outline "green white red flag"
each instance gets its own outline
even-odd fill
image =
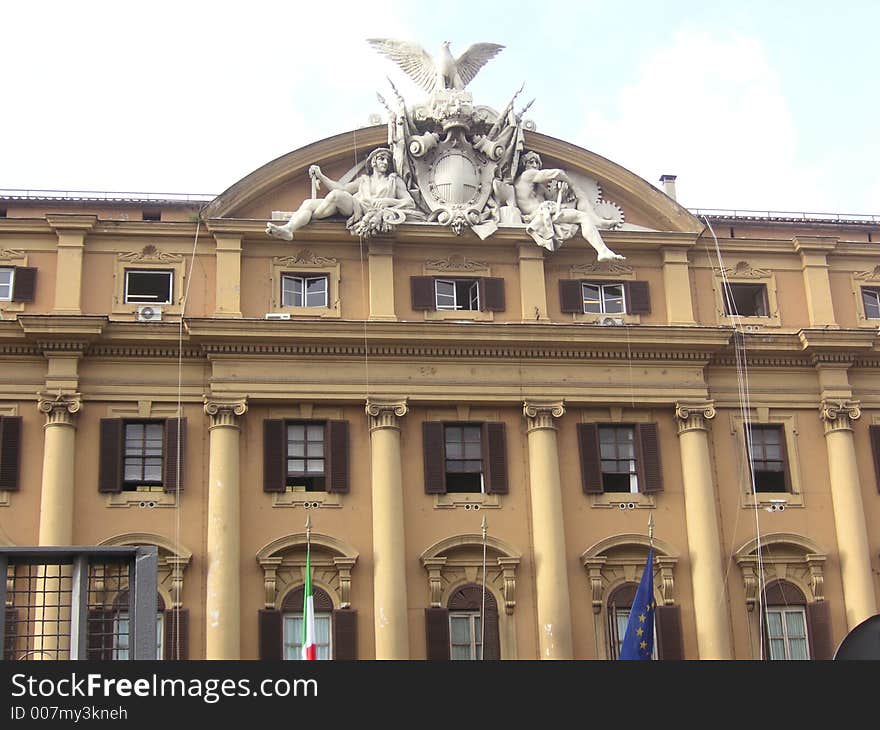
[[[310,545],[307,549],[303,613],[302,634],[302,660],[316,660],[316,642],[315,617],[311,575],[310,558]]]

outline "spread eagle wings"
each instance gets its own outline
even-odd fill
[[[437,88],[463,88],[471,81],[486,62],[496,55],[505,46],[491,43],[479,43],[471,45],[458,59],[453,59],[448,51],[448,44],[444,44],[443,51],[448,57],[441,60],[439,65],[430,54],[418,44],[400,40],[375,38],[367,40],[376,50],[396,63],[410,78],[430,93]]]

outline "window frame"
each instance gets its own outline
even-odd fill
[[[167,455],[165,447],[166,429],[166,423],[164,419],[122,419],[122,452],[121,475],[121,492],[136,492],[141,487],[160,487],[164,488],[165,484],[164,474]],[[141,460],[142,458],[141,474],[146,475],[146,461],[147,457],[146,450],[146,427],[152,425],[160,425],[161,431],[159,442],[161,451],[158,480],[138,479],[126,479],[127,462],[129,457],[128,453],[128,430],[130,426],[140,426],[144,426],[144,433],[142,439]]]
[[[8,286],[8,296],[0,295],[0,302],[12,302],[14,292],[15,274],[16,266],[2,266],[0,269],[0,274],[8,272],[9,276],[9,281],[5,283],[0,282],[0,290],[3,287]]]
[[[479,633],[482,629],[480,612],[471,610],[448,610],[450,653],[450,661],[482,661],[483,653],[482,635]],[[456,643],[453,628],[453,620],[468,619],[468,644]],[[467,646],[468,657],[455,657],[455,647],[463,647]]]
[[[724,305],[724,312],[726,316],[752,319],[759,318],[768,319],[770,310],[768,289],[766,283],[762,282],[722,282],[722,297]],[[753,314],[748,314],[738,311],[730,311],[736,306],[736,297],[734,292],[734,288],[743,288],[746,287],[752,287],[756,288],[756,294],[760,294],[760,307],[755,307],[764,311],[757,311]]]
[[[282,308],[313,309],[325,308],[329,307],[330,297],[330,277],[328,273],[310,272],[282,272],[281,277],[281,285],[280,300]],[[308,304],[309,294],[307,287],[309,282],[323,280],[323,304]],[[289,281],[300,282],[300,303],[288,303],[285,286]]]
[[[338,259],[314,255],[307,248],[292,256],[276,256],[269,262],[269,274],[271,281],[271,299],[268,314],[288,314],[292,318],[338,318],[342,317],[341,268]],[[284,276],[315,278],[322,276],[326,277],[326,304],[322,306],[297,306],[284,304]]]
[[[772,661],[785,660],[811,660],[809,622],[805,605],[773,605],[764,606],[764,630],[766,635],[767,651],[767,659]],[[790,637],[788,631],[788,623],[785,619],[786,614],[796,614],[800,616],[804,635],[797,637]],[[771,613],[779,613],[782,636],[772,636],[770,632],[771,625],[770,618]],[[791,657],[791,642],[795,640],[803,641],[806,656],[797,658]],[[773,641],[782,641],[783,657],[773,657]]]
[[[324,420],[292,419],[284,419],[285,435],[285,486],[295,489],[304,486],[306,492],[328,492],[327,475],[327,463],[330,457],[328,440],[328,421]],[[297,458],[297,455],[290,456],[290,429],[295,426],[302,426],[304,430],[304,462],[308,462],[308,444],[311,443],[308,438],[308,426],[321,426],[321,445],[323,468],[321,472],[296,471],[290,472],[290,461]],[[301,481],[294,483],[290,482],[297,479]],[[320,478],[320,489],[318,484]]]
[[[433,277],[434,299],[435,311],[442,312],[483,312],[483,304],[480,292],[480,277]],[[451,285],[453,294],[442,295],[438,288],[442,284]],[[440,296],[451,296],[454,302],[450,305],[440,304]],[[467,287],[466,297],[468,306],[459,305],[459,295],[465,296],[465,292],[459,291]]]
[[[302,627],[303,615],[302,611],[294,612],[282,612],[282,661],[302,661]],[[318,660],[328,661],[333,659],[333,612],[315,611],[316,627],[316,655]],[[322,623],[326,620],[327,630],[327,642],[320,642],[320,636],[319,623]],[[288,639],[292,633],[292,640]],[[320,656],[325,652],[327,656]],[[292,630],[288,627],[295,626]],[[293,656],[288,656],[289,652]]]
[[[602,478],[602,493],[606,495],[632,495],[643,494],[640,483],[641,459],[639,444],[638,429],[636,424],[610,423],[601,423],[597,425],[599,441],[600,457],[600,467]],[[632,456],[629,460],[619,458],[612,459],[606,459],[602,454],[603,443],[610,443],[602,441],[602,433],[613,429],[615,432],[627,429],[631,432]],[[605,478],[606,474],[611,475],[629,474],[629,490],[618,490],[608,489]],[[606,472],[603,465],[607,461],[628,461],[632,463],[631,471],[625,472]],[[619,442],[615,441],[614,445],[619,449]]]
[[[773,270],[755,267],[747,261],[739,261],[734,266],[723,269],[714,269],[712,282],[715,300],[717,322],[722,325],[733,326],[739,325],[747,329],[760,329],[764,327],[782,327],[778,301],[776,276]],[[742,284],[757,285],[763,284],[765,289],[767,312],[766,316],[750,316],[729,314],[726,303],[725,288],[727,284],[732,285]]]
[[[599,315],[620,315],[621,317],[629,313],[628,311],[627,292],[626,282],[620,281],[598,281],[582,280],[580,283],[584,314]],[[607,306],[608,306],[606,294],[606,290],[612,287],[620,287],[620,292],[619,297],[613,297],[620,300],[620,309],[617,311],[608,311]],[[594,301],[598,301],[599,310],[595,311],[587,309],[586,287],[594,287],[598,289],[598,298]]]
[[[485,443],[483,424],[478,422],[443,422],[444,446],[444,476],[447,494],[475,494],[482,495],[486,494],[485,464],[484,460],[487,447]],[[449,443],[448,434],[450,429],[457,428],[475,430],[479,436],[479,444],[480,454],[479,458],[465,458],[465,454],[460,459],[450,459],[448,452]],[[449,489],[451,474],[454,482],[462,474],[476,474],[479,473],[479,489]],[[479,472],[471,470],[449,471],[449,462],[472,462],[477,460],[481,463]],[[463,432],[460,443],[465,451],[468,443],[474,443],[465,440]]]
[[[763,493],[773,493],[786,494],[792,492],[789,460],[787,455],[785,427],[781,424],[763,423],[748,423],[745,432],[747,440],[746,445],[746,453],[750,457],[749,461],[752,492],[756,494]],[[783,484],[781,489],[775,488],[758,488],[757,478],[759,473],[777,473],[781,471],[783,476]],[[778,444],[769,444],[764,441],[756,444],[755,432],[764,434],[772,432],[779,434]],[[776,459],[766,459],[766,446],[778,446],[780,451],[780,457]],[[759,470],[755,467],[759,462],[763,464],[774,463],[780,463],[783,469],[763,469]],[[764,451],[765,459],[755,459],[755,453],[756,445]]]
[[[880,319],[880,287],[872,286],[859,286],[861,296],[862,312],[864,319],[868,321],[876,320]],[[874,303],[877,308],[877,312],[876,316],[869,315],[866,299],[866,294],[873,295]]]
[[[731,432],[735,437],[737,460],[735,466],[740,484],[741,504],[742,508],[783,506],[787,508],[804,506],[803,478],[800,472],[800,461],[797,441],[796,437],[798,433],[797,415],[783,412],[774,412],[768,408],[757,408],[744,419],[743,414],[739,412],[733,412],[729,414]],[[746,430],[749,424],[756,426],[782,426],[784,435],[789,492],[755,492],[750,469],[748,442],[746,438]]]
[[[124,280],[123,285],[123,303],[126,305],[168,305],[173,304],[175,296],[175,270],[168,268],[133,268],[125,267],[123,273]],[[146,295],[141,294],[136,296],[143,297],[140,299],[131,299],[132,295],[130,292],[130,274],[147,275],[159,275],[164,274],[167,281],[168,289],[168,294],[164,300],[159,299],[142,298]]]

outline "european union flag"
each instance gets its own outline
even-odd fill
[[[653,592],[653,548],[648,553],[647,561],[633,602],[620,652],[619,660],[651,660],[654,646],[654,614],[655,604]]]

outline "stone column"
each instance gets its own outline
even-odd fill
[[[528,427],[529,477],[537,594],[537,613],[539,629],[539,659],[573,659],[571,619],[559,463],[555,420],[564,414],[563,402],[525,401],[523,411]]]
[[[675,408],[681,457],[687,531],[699,659],[732,659],[729,618],[726,609],[727,603],[723,598],[726,594],[723,574],[724,564],[716,507],[716,491],[710,459],[707,422],[715,416],[714,402],[710,401],[696,402],[677,402]]]
[[[826,398],[821,402],[820,413],[824,426],[828,456],[831,491],[848,629],[852,629],[857,625],[877,612],[870,561],[871,557],[869,546],[852,430],[852,421],[860,417],[860,402],[855,400]]]
[[[38,394],[38,409],[45,414],[43,459],[39,537],[39,546],[67,546],[73,544],[73,511],[76,416],[82,408],[80,393],[59,394],[55,395],[48,393]],[[69,568],[48,565],[38,567],[34,612],[35,624],[31,658],[38,660],[67,659],[69,650],[69,639],[67,635],[71,612],[62,597],[62,577],[70,575]]]
[[[239,418],[247,412],[246,398],[206,396],[204,409],[211,419],[210,428],[208,513],[207,528],[206,659],[240,659],[240,528],[239,461],[240,435]]]
[[[80,393],[59,394],[41,393],[38,397],[38,409],[45,414],[43,459],[39,537],[39,546],[64,546],[73,544],[73,511],[76,416],[81,409],[82,403]]]
[[[370,425],[374,601],[375,659],[403,660],[409,658],[406,579],[406,560],[399,419],[408,412],[406,401],[379,401],[368,399],[366,409]]]

